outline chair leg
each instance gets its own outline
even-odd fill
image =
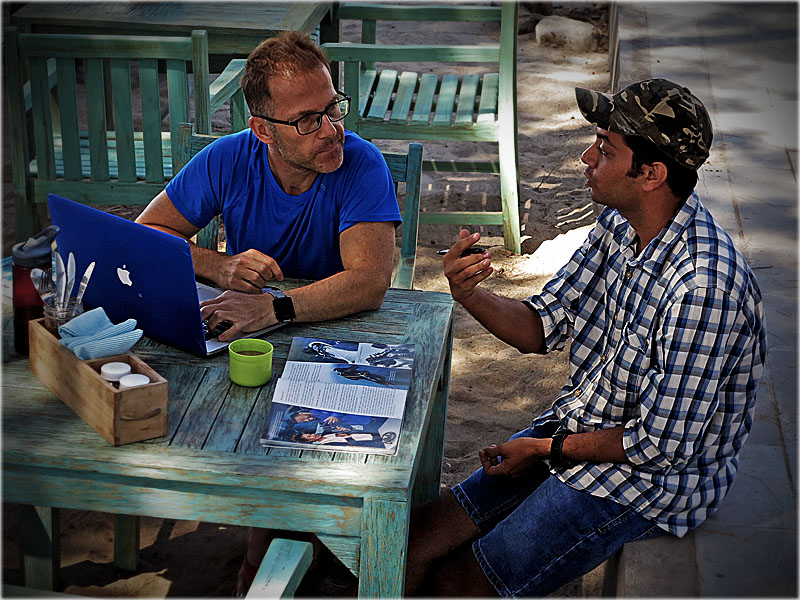
[[[519,175],[516,138],[499,141],[499,148],[500,175],[504,238],[505,248],[517,254],[521,253],[520,223],[519,216]]]

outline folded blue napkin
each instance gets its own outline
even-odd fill
[[[142,337],[143,331],[136,328],[136,319],[130,319],[115,325],[111,322],[102,308],[96,308],[80,315],[59,327],[60,342],[82,360],[98,358],[125,353]]]

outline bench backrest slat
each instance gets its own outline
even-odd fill
[[[110,66],[112,82],[114,113],[114,127],[116,135],[116,154],[118,175],[119,181],[128,183],[136,181],[136,159],[134,143],[133,111],[131,89],[131,65],[129,60],[123,59],[111,59]]]
[[[53,124],[50,109],[47,67],[47,59],[39,58],[34,58],[29,61],[29,68],[31,75],[32,116],[34,131],[34,143],[37,159],[37,165],[40,175],[43,179],[55,179],[55,162],[53,142]]]
[[[106,137],[107,133],[105,92],[105,79],[102,58],[90,58],[85,61],[86,94],[87,100],[88,133],[91,181],[108,181],[110,177]]]
[[[177,140],[178,128],[181,123],[189,121],[189,115],[187,97],[188,99],[188,90],[186,76],[186,64],[184,61],[170,60],[166,60],[167,72],[168,103],[169,111],[170,131],[172,138],[173,173],[177,171],[176,167],[175,158],[177,150]]]
[[[139,71],[140,97],[142,105],[142,127],[145,167],[145,181],[155,183],[163,181],[164,177],[163,161],[161,139],[161,115],[158,64],[157,59],[144,59],[139,61]]]
[[[58,102],[60,114],[61,137],[65,179],[75,181],[82,179],[82,174],[80,154],[80,140],[78,126],[78,103],[77,94],[76,63],[74,58],[61,57],[56,60]]]

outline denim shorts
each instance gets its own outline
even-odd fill
[[[482,536],[472,546],[475,557],[487,578],[501,596],[545,596],[572,580],[594,569],[628,542],[655,537],[667,532],[640,515],[630,507],[571,488],[550,474],[544,462],[535,465],[530,473],[518,478],[485,475],[481,468],[451,490],[477,526]],[[543,424],[522,431],[511,437],[549,437],[557,426],[556,422]]]

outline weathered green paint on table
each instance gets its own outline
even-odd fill
[[[209,53],[214,54],[247,54],[264,39],[275,36],[279,31],[294,30],[310,33],[317,27],[330,8],[331,2],[61,2],[57,3],[33,2],[25,5],[12,15],[12,23],[41,32],[79,33],[124,31],[126,35],[143,34],[152,35],[156,34],[171,35],[188,34],[194,29],[207,29],[209,37]]]
[[[227,355],[200,359],[147,339],[133,350],[169,381],[169,436],[148,442],[113,447],[32,376],[26,359],[13,354],[9,322],[4,331],[3,400],[3,501],[40,507],[35,514],[51,520],[57,511],[41,507],[94,510],[123,515],[140,515],[315,532],[358,577],[360,596],[402,596],[410,505],[438,494],[443,449],[452,338],[453,301],[448,294],[390,289],[381,309],[325,323],[292,325],[267,334],[275,349],[272,382],[262,388],[248,389],[231,384],[227,376]],[[259,441],[269,403],[293,336],[311,336],[359,341],[415,344],[417,352],[397,456],[383,456],[261,448]],[[40,531],[35,539],[38,564],[26,584],[47,587],[49,572],[44,568],[56,553],[47,543],[48,536]],[[116,546],[130,552],[131,540],[125,539]],[[49,525],[31,518],[39,530]],[[130,519],[117,519],[130,527]]]

